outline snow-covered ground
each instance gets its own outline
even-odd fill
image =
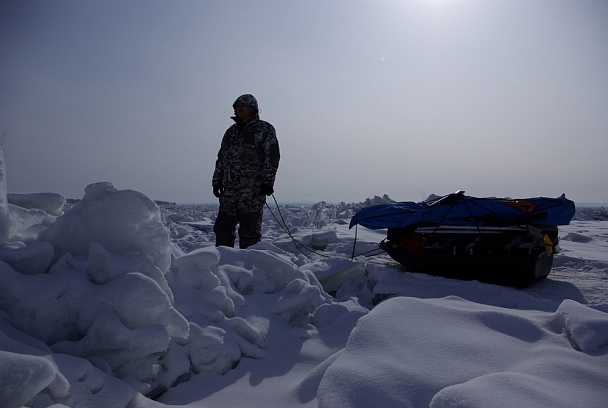
[[[69,203],[59,194],[11,195],[0,209],[0,291],[0,406],[5,407],[123,407],[138,408],[176,406],[201,407],[371,407],[606,407],[608,384],[608,223],[605,209],[580,209],[571,225],[560,227],[560,249],[549,277],[523,290],[407,272],[376,248],[385,231],[357,230],[348,230],[348,222],[357,209],[389,199],[376,197],[357,204],[326,204],[278,207],[270,200],[265,216],[262,242],[248,249],[214,248],[212,227],[218,207],[156,203],[137,191],[115,189],[110,183],[89,184],[81,201]],[[285,223],[297,243],[280,226]]]

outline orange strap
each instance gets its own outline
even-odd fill
[[[532,203],[526,201],[520,200],[514,200],[508,201],[506,200],[501,202],[513,207],[522,213],[531,214],[535,211],[536,207],[536,205]]]

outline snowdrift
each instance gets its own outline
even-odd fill
[[[58,207],[23,196],[21,203],[37,203],[44,209],[8,204],[9,226],[7,240],[0,248],[0,399],[5,407],[97,406],[152,407],[193,404],[267,406],[269,398],[281,406],[362,407],[382,405],[391,407],[504,406],[601,406],[608,383],[608,321],[606,297],[593,299],[594,308],[581,304],[591,300],[561,293],[566,286],[550,282],[536,290],[521,291],[473,282],[459,282],[418,274],[403,275],[386,257],[374,261],[361,256],[350,259],[353,238],[348,233],[348,220],[360,207],[320,203],[314,206],[285,208],[292,235],[322,251],[323,256],[299,254],[294,243],[266,213],[263,242],[245,250],[213,247],[208,227],[213,223],[214,207],[201,214],[192,206],[167,206],[163,211],[145,195],[131,190],[117,190],[109,183],[89,184],[81,201]],[[358,249],[373,249],[378,235],[361,235]],[[596,261],[594,271],[608,270],[608,262]],[[569,257],[556,268],[566,270]],[[54,195],[48,201],[63,202]]]
[[[386,407],[512,407],[524,399],[526,407],[575,406],[603,406],[605,402],[605,388],[608,384],[607,370],[591,363],[600,355],[605,355],[608,342],[608,331],[601,335],[597,330],[607,328],[608,321],[605,314],[582,306],[566,299],[555,313],[524,310],[510,310],[469,302],[457,297],[438,299],[421,299],[398,297],[382,303],[361,319],[351,335],[342,354],[329,366],[319,386],[319,407],[381,406]],[[563,379],[568,379],[568,392],[563,391]],[[431,317],[423,323],[419,316]]]
[[[128,190],[117,191],[110,183],[97,183],[87,187],[83,198],[40,233],[40,241],[30,244],[3,245],[0,266],[0,306],[3,325],[11,329],[3,332],[4,365],[0,377],[4,392],[3,401],[14,401],[17,407],[33,398],[32,406],[43,406],[51,401],[71,406],[104,405],[105,393],[99,393],[81,378],[81,373],[63,372],[56,356],[80,357],[86,371],[94,371],[103,383],[111,377],[124,381],[122,401],[129,402],[138,391],[152,398],[199,372],[224,373],[237,365],[241,357],[262,358],[266,333],[257,330],[239,315],[246,303],[244,295],[259,291],[271,295],[274,313],[280,314],[287,322],[305,324],[316,307],[329,299],[312,272],[300,269],[271,250],[241,251],[224,248],[204,248],[185,254],[172,244],[156,204],[141,193]],[[16,220],[15,224],[28,225],[25,220]],[[221,263],[222,254],[232,262]],[[35,378],[26,377],[31,372],[38,372]],[[16,212],[17,217],[24,217],[21,209]],[[25,339],[29,347],[19,344]]]

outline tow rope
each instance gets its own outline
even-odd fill
[[[274,194],[271,194],[281,221],[277,217],[267,202],[265,204],[274,219],[284,232],[287,233],[290,238],[298,250],[305,256],[310,259],[314,259],[309,255],[303,251],[306,250],[313,254],[327,258],[332,258],[332,256],[325,254],[307,246],[300,242],[292,235],[282,214],[278,203]],[[357,226],[355,226],[355,235],[353,243],[353,248],[351,256],[351,260],[357,257],[363,256],[367,258],[373,256],[378,255],[386,251],[380,248],[376,248],[366,252],[355,255],[355,251],[357,238]]]

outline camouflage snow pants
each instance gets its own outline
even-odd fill
[[[263,212],[263,208],[256,212],[248,213],[239,213],[235,214],[230,211],[222,210],[221,206],[214,225],[214,232],[216,236],[216,246],[223,246],[234,247],[236,237],[235,230],[238,222],[239,227],[238,231],[239,237],[239,248],[244,249],[261,241],[261,231]]]

